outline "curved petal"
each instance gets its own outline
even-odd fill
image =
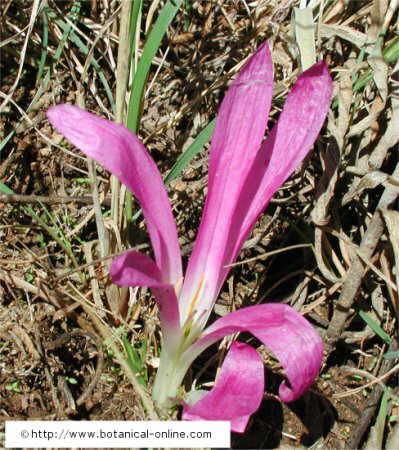
[[[124,126],[99,117],[75,106],[65,104],[52,107],[47,111],[47,115],[53,126],[86,155],[95,160],[113,174],[134,193],[141,205],[152,243],[157,263],[163,273],[163,281],[174,285],[181,280],[182,274],[180,251],[178,241],[176,227],[167,195],[161,176],[155,164],[141,141]]]
[[[162,275],[158,267],[152,259],[146,255],[132,250],[130,250],[115,258],[112,263],[110,270],[110,274],[113,282],[120,286],[143,286],[150,287],[157,301],[160,313],[160,319],[166,345],[173,346],[178,344],[180,337],[180,322],[178,302],[173,285],[163,283],[162,279]]]
[[[236,79],[228,89],[218,113],[216,125],[212,140],[209,161],[209,173],[208,192],[199,231],[188,267],[181,297],[182,323],[191,315],[207,317],[218,293],[215,289],[219,274],[225,264],[224,255],[233,214],[241,191],[264,136],[271,104],[273,75],[273,67],[269,48],[267,43],[261,46],[240,71]],[[200,285],[202,292],[197,292]]]
[[[231,420],[231,430],[243,433],[250,417],[259,407],[263,397],[264,387],[264,374],[263,361],[255,349],[245,343],[234,342],[231,347],[224,361],[219,375],[213,388],[198,401],[191,405],[183,403],[183,419],[188,420]]]
[[[233,219],[233,223],[240,223],[240,228],[232,227],[228,241],[230,245],[227,250],[225,257],[229,264],[235,261],[245,240],[255,224],[259,216],[266,207],[270,199],[303,160],[313,146],[326,117],[331,101],[333,87],[331,78],[326,65],[322,60],[300,75],[290,92],[277,122],[264,142],[250,171],[246,181],[246,188],[242,193]],[[223,283],[229,269],[227,268],[219,280],[219,289]]]
[[[120,286],[133,286],[156,287],[160,287],[164,285],[162,281],[162,275],[160,270],[153,260],[148,256],[142,253],[133,250],[129,250],[113,259],[110,269],[110,273],[113,283],[114,283]]]
[[[183,356],[185,360],[193,361],[204,349],[227,335],[237,332],[248,331],[268,347],[279,360],[285,371],[289,384],[284,382],[280,385],[279,394],[283,401],[288,402],[295,400],[305,392],[314,381],[320,369],[323,353],[322,341],[319,335],[305,318],[288,305],[280,304],[262,304],[243,308],[220,318],[205,330],[199,340],[190,346]]]

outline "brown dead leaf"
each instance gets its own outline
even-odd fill
[[[341,72],[339,84],[337,91],[339,112],[337,122],[330,113],[328,120],[328,128],[332,136],[335,136],[336,144],[330,142],[325,152],[321,154],[323,171],[323,175],[316,189],[316,203],[311,215],[313,222],[320,226],[325,226],[329,221],[328,207],[335,194],[335,188],[338,178],[338,173],[341,157],[344,151],[345,139],[350,123],[350,110],[352,102],[352,85],[349,71]]]
[[[352,86],[351,75],[349,71],[344,71],[340,73],[338,93],[338,111],[337,126],[337,130],[339,134],[336,138],[339,147],[342,154],[344,150],[344,144],[345,136],[348,130],[350,123],[350,111],[353,99],[352,90]]]
[[[375,123],[380,115],[381,111],[383,111],[385,107],[385,102],[381,98],[377,96],[371,107],[370,113],[363,119],[359,122],[352,126],[347,135],[348,138],[359,135],[363,133],[367,130],[374,127]]]
[[[345,205],[361,194],[364,190],[368,189],[372,189],[376,187],[381,184],[385,184],[387,182],[389,175],[385,173],[378,171],[372,171],[363,176],[358,183],[353,183],[350,189],[344,196],[342,200],[342,205]]]
[[[385,105],[387,97],[388,87],[388,67],[383,57],[381,45],[381,41],[378,39],[376,43],[367,59],[372,69],[373,78],[383,101]]]
[[[388,7],[388,0],[374,0],[372,6],[370,14],[371,20],[371,24],[369,28],[367,33],[369,42],[376,42],[382,30],[385,15],[387,11]]]
[[[399,212],[392,210],[383,210],[382,214],[385,220],[387,227],[395,259],[395,272],[396,284],[399,291]],[[397,305],[397,313],[399,313],[399,305]]]
[[[373,78],[383,101],[385,104],[387,94],[388,67],[384,59],[382,53],[382,40],[381,36],[383,29],[384,17],[388,8],[388,4],[387,0],[375,0],[371,10],[371,25],[368,30],[367,37],[368,35],[368,42],[372,44],[372,48],[369,56],[367,59],[373,72]]]
[[[322,164],[323,168],[323,175],[317,187],[316,194],[316,202],[311,214],[312,219],[315,224],[321,226],[326,226],[330,219],[328,211],[330,202],[334,196],[335,188],[337,181],[340,162],[340,153],[338,147],[332,143],[333,144],[327,146],[326,151],[321,153]]]
[[[185,44],[191,42],[195,37],[196,36],[194,32],[184,32],[186,33],[181,33],[173,37],[172,42],[175,44]]]
[[[331,24],[322,24],[320,28],[320,32],[322,37],[329,38],[336,36],[351,43],[360,49],[363,49],[365,45],[367,40],[367,36],[363,33],[348,26],[343,25]]]
[[[380,168],[387,154],[388,150],[398,144],[399,140],[399,64],[399,60],[395,66],[391,79],[392,88],[391,89],[392,94],[391,97],[392,115],[390,120],[388,121],[388,125],[386,130],[375,149],[371,155],[369,161],[370,168],[376,169]]]
[[[396,423],[396,424],[392,430],[388,438],[386,446],[386,450],[395,450],[399,448],[399,423]],[[399,412],[399,408],[397,405],[395,410]],[[393,414],[395,414],[394,411]]]

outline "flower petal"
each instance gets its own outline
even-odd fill
[[[264,374],[263,361],[255,349],[245,343],[234,342],[231,347],[224,361],[219,375],[213,388],[198,401],[192,405],[184,402],[183,409],[183,419],[188,420],[231,420],[231,430],[238,432],[244,432],[251,414],[258,409],[263,397],[264,387]]]
[[[142,253],[133,250],[129,250],[113,259],[110,270],[110,274],[113,282],[120,286],[132,286],[155,287],[160,287],[164,285],[162,281],[162,274],[160,270],[153,260],[148,256]]]
[[[160,174],[155,164],[141,141],[124,126],[99,117],[75,106],[65,104],[52,107],[46,112],[51,124],[73,144],[88,156],[95,160],[113,174],[134,193],[141,205],[151,239],[157,263],[162,272],[164,282],[174,284],[181,281],[182,275],[181,260],[176,228],[167,194]]]
[[[247,178],[246,187],[243,191],[232,222],[241,224],[238,232],[236,227],[232,227],[228,241],[230,245],[227,250],[225,257],[229,264],[234,262],[244,242],[260,215],[267,205],[274,194],[294,171],[309,152],[318,136],[330,106],[333,86],[327,66],[323,61],[316,64],[299,76],[287,98],[282,112],[277,122],[262,146]],[[229,269],[227,268],[219,281],[220,288]]]
[[[244,66],[235,80],[228,89],[219,111],[210,150],[208,191],[202,219],[192,255],[190,259],[182,292],[181,303],[182,322],[192,314],[207,318],[218,293],[215,289],[220,271],[226,263],[223,255],[228,244],[228,234],[232,224],[231,220],[241,191],[265,133],[272,96],[273,68],[268,44],[264,43]],[[198,293],[198,286],[203,290]]]
[[[305,392],[314,381],[320,369],[323,353],[323,345],[319,335],[304,317],[288,305],[280,304],[262,304],[241,309],[226,315],[219,319],[206,329],[198,341],[191,345],[183,355],[183,359],[193,361],[199,354],[209,346],[227,335],[237,332],[248,331],[268,347],[279,360],[285,371],[289,384],[284,382],[280,385],[279,394],[283,401],[288,402],[295,400]]]
[[[145,254],[130,250],[115,258],[112,263],[110,270],[112,281],[119,286],[141,286],[150,287],[157,301],[160,313],[161,324],[165,340],[171,345],[178,344],[178,340],[180,335],[180,322],[178,302],[175,291],[173,286],[162,281],[162,275],[160,270],[153,260]]]

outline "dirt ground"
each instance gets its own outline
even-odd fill
[[[317,328],[325,343],[325,356],[321,373],[311,390],[293,404],[283,404],[276,393],[284,373],[272,355],[249,335],[240,335],[239,340],[252,342],[265,359],[266,392],[260,409],[252,417],[246,433],[232,435],[232,448],[394,449],[398,438],[399,403],[398,376],[399,261],[398,210],[399,71],[398,2],[393,0],[313,1],[316,57],[326,61],[334,80],[334,96],[329,115],[313,151],[301,167],[276,194],[245,245],[223,289],[211,320],[239,307],[267,301],[290,303]],[[110,96],[115,94],[120,22],[118,3],[107,0],[71,1],[4,0],[1,11],[0,232],[0,447],[5,420],[147,420],[141,401],[118,359],[125,338],[142,358],[142,373],[150,393],[158,360],[161,337],[156,305],[147,288],[117,291],[108,278],[108,259],[101,258],[93,195],[93,174],[85,158],[53,129],[45,117],[46,108],[59,103],[84,104],[85,108],[111,120],[114,116]],[[295,31],[295,9],[301,2],[289,0],[229,1],[185,1],[169,27],[149,71],[138,134],[147,146],[164,177],[207,124],[214,118],[226,88],[241,62],[266,38],[271,43],[275,74],[274,96],[269,129],[278,117],[281,106],[300,69],[301,56]],[[208,145],[207,143],[169,185],[169,193],[186,264],[197,231],[206,194]],[[110,214],[111,190],[108,173],[98,166],[95,172],[105,232],[117,253],[119,241],[149,252],[149,239],[141,216],[127,226],[123,218],[116,226]],[[198,358],[187,377],[187,386],[205,364],[209,364],[196,384],[212,381],[219,363],[217,344]],[[136,47],[140,49],[165,2],[144,1]],[[140,210],[133,199],[133,212]]]

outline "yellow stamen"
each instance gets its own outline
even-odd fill
[[[190,303],[188,310],[187,318],[188,318],[193,314],[195,306],[199,297],[200,292],[202,288],[204,280],[204,277],[202,276],[197,289],[191,302]]]
[[[177,297],[179,297],[180,291],[183,283],[184,277],[181,277],[176,283],[174,287],[175,293]]]

